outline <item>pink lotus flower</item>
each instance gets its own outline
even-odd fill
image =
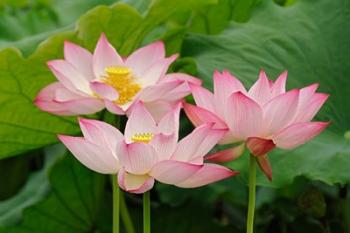
[[[188,83],[195,85],[200,85],[201,81],[186,74],[176,73],[165,75],[170,64],[176,59],[177,54],[166,58],[165,53],[164,44],[159,41],[146,46],[135,51],[128,57],[123,59],[108,41],[104,34],[102,34],[97,44],[93,54],[81,47],[70,42],[66,41],[64,45],[64,60],[54,60],[48,62],[48,66],[57,78],[58,82],[53,83],[44,88],[38,95],[35,101],[36,105],[44,111],[59,115],[68,115],[91,114],[99,111],[106,107],[111,112],[117,114],[125,114],[136,100],[142,100],[155,117],[159,118],[184,97],[190,93]]]
[[[202,186],[237,174],[237,172],[216,164],[204,163],[204,157],[215,145],[222,137],[226,133],[227,129],[213,129],[211,124],[205,124],[197,128],[190,134],[178,142],[179,118],[181,103],[177,105],[174,109],[163,117],[158,124],[157,124],[152,116],[141,102],[134,107],[126,126],[124,136],[115,128],[103,122],[95,120],[80,119],[79,121],[84,137],[59,136],[59,138],[73,154],[80,161],[92,170],[102,173],[118,174],[118,179],[120,187],[128,192],[137,193],[141,193],[145,192],[153,187],[155,180],[185,188],[190,188]]]
[[[287,76],[287,72],[282,73],[275,82],[268,79],[264,71],[260,72],[259,78],[255,84],[247,91],[240,81],[227,71],[220,73],[215,70],[214,77],[214,94],[199,86],[192,86],[191,88],[197,106],[186,104],[184,106],[186,113],[194,125],[198,125],[211,122],[215,123],[214,128],[221,129],[229,128],[229,131],[220,143],[225,144],[243,141],[251,153],[257,157],[259,164],[271,180],[272,172],[266,154],[274,148],[277,147],[284,149],[292,149],[310,140],[327,127],[328,122],[310,122],[327,99],[329,95],[315,92],[319,84],[313,84],[301,89],[294,89],[286,92],[285,88]]]

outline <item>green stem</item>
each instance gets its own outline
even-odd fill
[[[249,200],[248,205],[247,224],[247,233],[253,233],[254,227],[254,218],[255,204],[256,184],[256,161],[254,156],[252,155],[250,155],[249,168]]]
[[[126,203],[125,199],[124,194],[123,192],[120,192],[120,207],[121,215],[125,229],[127,233],[135,233],[135,231],[129,212]]]
[[[151,233],[151,221],[150,223],[151,218],[150,199],[150,191],[147,191],[147,192],[143,194],[143,229],[143,233]]]
[[[117,183],[117,175],[112,175],[112,179],[113,197],[113,233],[119,233],[120,223],[120,219],[119,215],[120,209],[120,191],[119,187]]]

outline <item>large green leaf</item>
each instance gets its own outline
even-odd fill
[[[0,232],[13,233],[39,232],[44,233],[55,233],[72,232],[76,233],[97,232],[97,221],[101,213],[100,208],[103,202],[105,177],[99,174],[92,172],[83,166],[71,156],[67,156],[55,165],[50,175],[50,182],[52,191],[48,197],[40,202],[24,210],[22,221],[16,226],[0,227]]]
[[[33,105],[32,101],[41,88],[55,80],[53,76],[45,64],[48,60],[62,58],[63,41],[67,39],[75,41],[92,50],[101,32],[105,32],[107,36],[122,54],[126,55],[139,46],[145,36],[157,26],[162,23],[178,10],[189,9],[193,6],[197,7],[213,2],[213,0],[191,1],[180,1],[171,8],[165,0],[155,0],[144,18],[133,8],[121,2],[110,7],[100,6],[88,12],[80,19],[74,32],[60,33],[51,37],[40,45],[36,51],[28,58],[24,58],[16,49],[6,49],[0,52],[0,78],[2,82],[0,89],[0,102],[1,106],[0,113],[0,158],[11,156],[33,149],[57,142],[56,134],[60,133],[67,134],[75,134],[79,132],[74,118],[66,118],[55,116],[42,112]]]
[[[21,218],[23,210],[28,207],[35,204],[46,196],[50,189],[48,174],[54,163],[65,154],[65,149],[63,145],[56,145],[44,149],[45,156],[44,165],[42,169],[31,174],[28,178],[28,180],[18,193],[10,198],[0,202],[0,226],[4,226],[16,224]],[[7,189],[9,185],[2,181],[2,188]],[[29,157],[16,157],[10,159],[26,159]],[[6,171],[1,170],[3,176]],[[15,171],[21,174],[21,171]],[[18,175],[13,177],[18,177]]]
[[[18,51],[11,49],[7,49],[0,52],[0,78],[2,84],[0,88],[0,146],[0,157],[14,155],[32,149],[57,142],[56,135],[61,132],[72,133],[78,133],[78,128],[72,120],[50,115],[41,111],[35,107],[32,101],[38,90],[42,87],[43,83],[47,83],[48,77],[52,78],[47,69],[38,69],[39,66],[45,68],[44,64],[36,63],[23,59]]]
[[[115,0],[77,0],[73,1],[67,0],[57,0],[53,1],[41,0],[35,0],[31,1],[25,0],[15,1],[11,0],[11,1],[0,2],[0,48],[15,46],[21,50],[26,55],[30,54],[41,41],[45,40],[48,36],[53,35],[61,31],[73,29],[73,23],[84,13],[97,5],[104,4],[111,4],[115,2]],[[2,5],[7,7],[1,9]]]
[[[246,23],[241,24],[232,22],[229,28],[218,36],[192,35],[185,41],[183,48],[183,55],[192,56],[197,60],[199,75],[203,78],[207,87],[212,87],[212,76],[214,69],[228,69],[246,84],[251,84],[255,80],[260,69],[265,69],[270,77],[274,78],[284,70],[289,70],[288,88],[301,87],[316,82],[320,83],[320,90],[332,95],[318,116],[318,120],[331,120],[331,127],[314,140],[294,151],[276,151],[270,155],[274,172],[274,180],[272,184],[268,184],[262,176],[258,179],[260,184],[277,186],[279,187],[291,182],[297,176],[302,175],[329,183],[350,183],[350,174],[347,169],[350,165],[350,142],[344,138],[344,133],[350,129],[350,108],[349,101],[350,80],[347,76],[350,72],[350,46],[348,42],[350,35],[350,3],[346,0],[329,1],[325,0],[316,1],[308,0],[299,0],[294,5],[287,7],[281,7],[271,1],[261,2],[256,8],[251,19]],[[230,165],[243,171],[243,180],[247,165],[247,155]]]

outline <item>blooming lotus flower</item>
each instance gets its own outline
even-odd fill
[[[41,109],[48,112],[59,115],[68,115],[91,114],[99,111],[106,107],[111,112],[117,114],[125,114],[130,108],[135,101],[141,100],[155,116],[159,118],[170,109],[185,96],[190,93],[188,83],[195,85],[200,85],[201,81],[186,74],[176,73],[165,75],[170,64],[176,59],[177,54],[166,58],[165,53],[164,44],[159,41],[146,46],[137,50],[125,59],[121,57],[118,53],[108,41],[104,34],[102,34],[96,46],[94,53],[92,54],[87,50],[70,42],[66,41],[64,45],[64,60],[53,60],[48,62],[49,67],[59,81],[47,86],[39,93],[35,101],[36,105]]]
[[[213,122],[214,128],[221,129],[229,128],[228,132],[220,143],[225,144],[243,141],[251,153],[257,157],[259,164],[269,178],[271,179],[272,173],[266,154],[274,148],[291,149],[301,145],[310,140],[326,128],[329,122],[310,122],[327,99],[329,95],[315,92],[319,84],[313,84],[301,89],[285,90],[287,76],[287,72],[282,73],[275,82],[268,79],[264,71],[260,72],[259,78],[253,86],[247,91],[240,81],[227,71],[220,73],[215,71],[213,79],[214,83],[214,94],[202,87],[196,86],[191,87],[194,98],[197,106],[186,104],[184,106],[186,113],[194,125]]]
[[[226,133],[227,129],[213,129],[211,123],[201,125],[190,134],[178,142],[179,119],[180,103],[157,123],[142,103],[137,103],[133,109],[126,125],[124,136],[115,128],[105,123],[96,120],[80,119],[79,121],[84,137],[59,136],[60,139],[79,161],[91,169],[101,173],[118,174],[119,186],[126,191],[134,193],[144,193],[153,187],[155,180],[180,187],[187,188],[199,187],[237,174],[236,172],[219,165],[204,162],[204,157]]]

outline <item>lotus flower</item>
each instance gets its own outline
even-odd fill
[[[59,136],[59,138],[80,162],[96,172],[114,174],[118,173],[119,186],[126,191],[133,193],[142,193],[147,191],[153,187],[155,180],[180,187],[187,188],[199,187],[237,174],[237,172],[216,164],[204,163],[204,156],[210,151],[226,132],[226,129],[213,129],[211,124],[204,124],[195,129],[192,133],[178,142],[179,119],[180,103],[170,112],[163,117],[157,124],[152,116],[141,102],[136,104],[131,113],[125,129],[125,134],[124,136],[115,128],[103,122],[95,120],[80,119],[79,121],[84,137]]]
[[[214,83],[214,94],[199,86],[191,86],[192,92],[197,106],[186,104],[184,106],[186,113],[194,125],[198,125],[211,122],[215,124],[213,128],[222,129],[229,128],[228,132],[220,143],[224,144],[244,141],[251,154],[257,156],[259,164],[270,180],[272,173],[266,154],[276,147],[284,149],[292,149],[305,143],[317,135],[328,126],[329,122],[310,122],[327,99],[329,95],[315,92],[319,84],[315,84],[299,89],[294,89],[286,92],[285,88],[287,76],[287,72],[282,73],[275,82],[268,79],[264,71],[260,72],[259,78],[253,86],[247,91],[240,81],[227,71],[220,73],[215,71],[213,79]]]
[[[64,60],[55,60],[47,62],[49,67],[58,80],[58,82],[53,83],[44,88],[38,95],[35,101],[36,105],[43,110],[58,115],[75,115],[96,113],[106,107],[110,112],[121,115],[127,113],[134,103],[139,100],[143,101],[150,111],[158,118],[163,115],[185,96],[190,93],[188,83],[195,85],[200,85],[201,81],[186,74],[176,73],[165,75],[170,64],[176,59],[177,54],[166,58],[165,53],[164,44],[159,41],[146,46],[135,51],[128,57],[123,59],[108,41],[103,33],[98,42],[93,54],[81,47],[70,42],[66,41],[64,45]]]

